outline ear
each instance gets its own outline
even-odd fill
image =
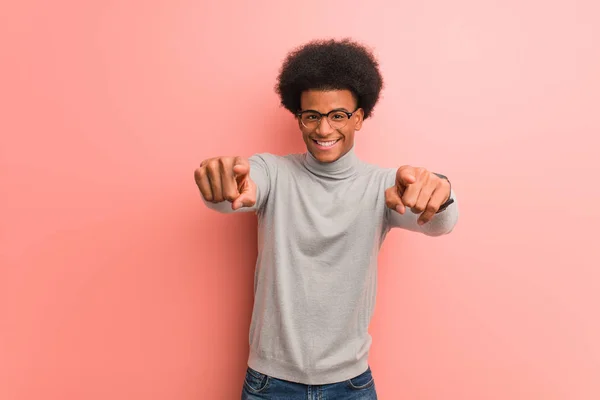
[[[304,126],[302,124],[300,117],[297,115],[295,115],[295,119],[297,120],[298,126],[300,130],[303,130]]]
[[[361,129],[364,119],[364,110],[361,108],[359,108],[355,113],[355,131],[359,131]]]

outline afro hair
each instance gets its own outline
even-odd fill
[[[379,64],[371,51],[364,46],[349,39],[345,39],[338,41],[332,39],[312,41],[295,49],[288,54],[281,67],[277,80],[275,90],[280,97],[281,105],[291,112],[296,114],[300,109],[300,100],[302,92],[309,90],[350,90],[357,100],[358,106],[364,110],[364,119],[369,118],[379,98],[383,85],[383,80],[379,70]]]

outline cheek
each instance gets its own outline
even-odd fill
[[[298,122],[298,127],[303,137],[306,137],[307,136],[307,132],[305,130],[303,124],[302,126],[300,122]]]
[[[304,131],[301,131],[302,135],[303,141],[307,144],[311,142],[311,140],[308,133]]]
[[[352,141],[354,137],[354,130],[352,129],[347,129],[343,131],[342,132],[347,142],[348,141]]]

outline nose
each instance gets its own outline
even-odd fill
[[[328,118],[324,117],[322,117],[319,122],[316,131],[317,134],[324,136],[328,135],[330,133],[334,130],[329,122]]]

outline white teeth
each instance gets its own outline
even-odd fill
[[[324,142],[320,141],[316,141],[319,145],[325,147],[329,147],[336,143],[338,141],[336,140],[332,141],[330,141]]]

